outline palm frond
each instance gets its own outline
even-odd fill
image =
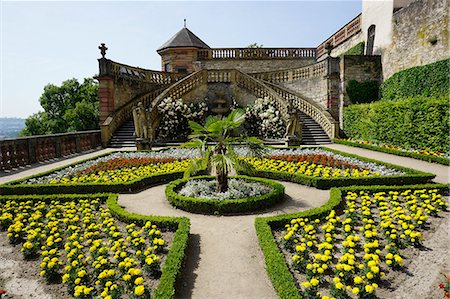
[[[183,175],[183,178],[186,179],[197,173],[201,170],[205,169],[206,168],[208,163],[205,158],[193,159],[192,159],[188,166]]]

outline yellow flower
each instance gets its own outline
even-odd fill
[[[143,284],[144,279],[141,277],[139,277],[135,279],[135,283],[136,285],[140,285]]]
[[[142,285],[138,285],[140,286],[135,287],[134,294],[135,292],[135,295],[139,296],[143,295],[145,291],[145,287]]]
[[[359,293],[359,289],[356,287],[355,286],[352,290],[352,293],[357,295]]]
[[[310,282],[311,285],[315,287],[316,286],[319,284],[319,280],[318,280],[314,278],[312,278]]]
[[[370,294],[371,293],[375,290],[374,289],[371,285],[366,285],[365,287],[365,291]]]

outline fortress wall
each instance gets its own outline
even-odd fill
[[[290,68],[295,68],[304,66],[315,63],[315,58],[309,58],[285,59],[253,59],[249,60],[243,59],[216,59],[200,61],[196,62],[199,69],[237,69],[245,73],[260,72],[280,70]]]
[[[390,46],[383,49],[382,53],[383,71],[383,76],[385,80],[393,74],[401,70],[412,67],[432,63],[449,57],[449,18],[448,14],[449,0],[418,0],[401,9],[394,13],[392,21],[392,42]]]

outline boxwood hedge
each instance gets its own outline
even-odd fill
[[[428,184],[426,185],[394,186],[357,186],[331,189],[330,194],[330,198],[326,204],[320,207],[296,213],[267,217],[257,217],[255,220],[255,226],[258,239],[265,259],[266,269],[279,298],[283,299],[302,298],[302,297],[294,277],[290,270],[285,258],[283,254],[280,250],[274,236],[273,231],[280,230],[293,219],[304,217],[313,217],[324,218],[334,209],[340,209],[344,203],[343,198],[347,191],[363,191],[375,192],[396,190],[399,191],[410,189],[422,189],[426,188],[439,189],[448,196],[449,189],[449,185],[437,184]]]
[[[219,214],[242,213],[250,212],[266,208],[273,205],[283,199],[284,193],[284,186],[277,182],[266,179],[243,176],[235,176],[229,178],[235,178],[251,182],[258,182],[268,186],[272,189],[272,191],[264,195],[232,200],[221,200],[207,199],[188,197],[178,194],[177,192],[188,180],[203,179],[216,179],[212,176],[200,176],[187,179],[180,179],[169,183],[166,187],[166,198],[173,206],[189,212],[205,214]]]

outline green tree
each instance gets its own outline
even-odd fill
[[[248,44],[247,48],[263,48],[263,45],[262,44],[254,43],[253,43],[249,45]]]
[[[98,108],[98,84],[91,78],[86,78],[83,83],[79,83],[76,79],[70,79],[65,81],[59,86],[49,84],[44,87],[44,91],[39,100],[44,111],[34,114],[26,119],[26,126],[20,134],[22,136],[49,134],[98,129],[99,125]]]
[[[209,116],[206,120],[204,126],[192,121],[188,122],[192,132],[189,136],[190,141],[184,144],[185,147],[198,147],[201,151],[201,158],[192,162],[186,171],[184,176],[187,178],[201,169],[209,168],[216,174],[216,192],[226,192],[228,189],[228,178],[229,172],[233,169],[249,172],[253,172],[253,167],[240,158],[235,151],[235,147],[240,147],[245,146],[256,156],[262,156],[264,152],[262,141],[254,137],[241,136],[238,131],[240,127],[245,121],[245,112],[241,109],[235,109],[227,117],[223,118],[216,116]]]

